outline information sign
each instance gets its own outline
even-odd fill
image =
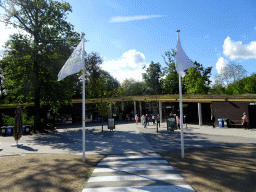
[[[167,118],[167,130],[172,130],[173,131],[177,129],[176,118],[177,117],[171,117]]]
[[[108,129],[115,129],[115,121],[112,117],[111,119],[108,119]]]

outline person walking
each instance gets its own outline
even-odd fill
[[[150,119],[150,115],[147,115],[147,125],[149,125]]]
[[[153,113],[152,118],[153,125],[155,125],[155,115]]]
[[[177,124],[177,126],[180,130],[180,117],[178,116],[176,116]]]
[[[137,114],[135,116],[135,121],[137,125],[138,123],[139,118]]]
[[[244,128],[245,130],[250,128],[246,127],[248,126],[248,118],[245,112],[244,111],[242,119],[243,121]]]
[[[187,122],[186,115],[184,115],[184,117],[183,121],[186,126],[185,128],[187,129],[188,127],[187,126]]]
[[[142,114],[141,121],[142,126],[144,124],[144,120],[145,116],[143,115]]]
[[[158,113],[157,118],[157,127],[159,125],[160,128],[160,117]]]
[[[215,117],[212,113],[211,118],[211,122],[214,129],[215,127],[215,123],[214,125],[215,121]]]
[[[144,128],[147,128],[147,113],[146,116],[144,118]]]

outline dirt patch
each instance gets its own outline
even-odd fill
[[[207,192],[211,191],[213,192],[218,191],[233,192],[256,191],[256,145],[246,145],[235,147],[208,148],[200,149],[185,149],[185,156],[182,160],[180,150],[176,151],[172,151],[167,153],[161,153],[162,156],[172,165],[197,192]]]
[[[13,156],[0,158],[0,176],[1,180],[0,185],[0,191],[2,192],[6,191],[10,192],[24,192],[22,191],[31,192],[43,192],[47,191],[54,192],[77,192],[82,191],[90,174],[98,163],[100,161],[105,157],[102,155],[86,155],[86,162],[84,163],[81,155],[65,154],[27,154],[23,156]]]

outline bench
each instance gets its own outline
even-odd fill
[[[229,127],[236,127],[237,126],[242,127],[243,126],[242,121],[243,120],[230,120],[229,123]]]

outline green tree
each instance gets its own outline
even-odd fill
[[[137,81],[131,78],[132,79],[125,79],[121,85],[120,86],[119,90],[123,92],[121,95],[124,96],[130,96],[143,95],[144,90],[143,89],[143,84],[145,83]]]
[[[114,97],[117,91],[119,86],[119,82],[114,78],[106,71],[102,70],[99,70],[98,73],[99,73],[97,78],[91,74],[88,78],[86,82],[86,98],[105,98]],[[96,103],[92,104],[87,104],[87,108],[97,109],[99,114],[102,116],[102,120],[103,122],[103,117],[108,115],[109,112],[110,102],[102,102],[102,99],[101,102]],[[94,110],[90,112],[95,114],[95,110]]]
[[[103,70],[99,70],[99,75],[96,79],[93,75],[89,76],[86,82],[86,97],[89,98],[98,98],[100,94],[101,95],[104,97],[114,97],[120,84],[119,83],[115,78],[111,76],[109,72]]]
[[[35,117],[35,127],[40,130],[40,102],[44,101],[49,104],[54,112],[57,112],[61,105],[67,102],[71,102],[74,84],[78,81],[77,74],[71,76],[60,82],[57,82],[57,75],[61,68],[72,52],[72,48],[79,43],[79,34],[74,31],[74,27],[66,21],[68,13],[72,11],[71,7],[69,3],[50,0],[32,0],[28,1],[18,0],[4,0],[0,5],[5,10],[4,21],[5,23],[21,29],[24,33],[15,34],[11,36],[11,40],[5,45],[8,49],[4,52],[6,56],[1,60],[1,67],[3,71],[4,79],[4,83],[8,97],[8,101],[15,101],[19,102],[34,101]]]
[[[215,80],[216,79],[221,82],[227,86],[232,83],[234,83],[246,77],[247,72],[242,65],[240,65],[234,62],[229,62],[226,67],[221,68],[220,72],[219,74],[215,76]]]
[[[144,90],[145,88],[144,94],[149,95],[151,95],[162,94],[161,83],[161,79],[164,75],[164,73],[162,70],[160,63],[154,63],[152,60],[147,69],[146,69],[146,73],[143,73],[142,76],[144,80]],[[144,70],[146,67],[144,65]]]
[[[252,76],[244,78],[240,80],[235,82],[236,83],[229,84],[226,90],[226,93],[231,95],[234,94],[244,94],[248,93],[251,94],[255,94],[256,92],[256,74],[253,74]]]
[[[86,52],[84,57],[85,59],[85,75],[86,91],[86,98],[94,98],[98,95],[96,94],[91,94],[92,92],[87,90],[91,90],[91,87],[95,87],[97,83],[94,86],[94,84],[100,76],[100,64],[102,64],[103,60],[101,56],[97,53],[93,52],[88,54]],[[74,87],[74,92],[73,99],[81,99],[82,97],[82,81],[78,81]],[[82,72],[80,72],[80,79],[82,75]]]
[[[213,94],[220,95],[226,94],[226,88],[221,84],[217,82],[215,82],[211,87],[209,91],[209,93]]]
[[[204,68],[203,66],[195,61],[194,63],[195,67],[192,67],[185,71],[187,71],[187,72],[185,76],[182,80],[184,85],[184,92],[187,94],[206,94],[209,92],[210,86],[209,86],[211,82],[210,79],[210,75],[212,68],[213,67],[209,67],[205,69]]]
[[[164,68],[165,73],[167,73],[166,77],[160,81],[162,81],[162,83],[161,83],[163,94],[179,94],[179,76],[176,70],[174,56],[175,58],[176,53],[174,49],[171,50],[173,51],[169,51],[165,52],[165,56],[163,56],[164,61],[167,66],[167,68]]]

